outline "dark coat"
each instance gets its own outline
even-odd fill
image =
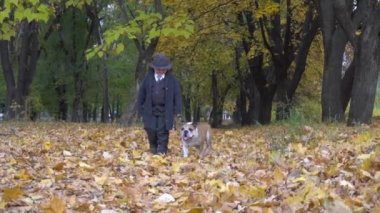
[[[165,97],[165,118],[166,130],[169,130],[173,128],[174,115],[177,115],[181,113],[182,104],[180,87],[179,83],[169,71],[165,75],[164,81],[166,90]],[[138,99],[138,109],[139,115],[143,117],[144,128],[155,129],[155,126],[152,103],[152,86],[155,81],[154,74],[154,70],[150,69],[142,82],[139,90]]]

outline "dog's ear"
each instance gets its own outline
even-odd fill
[[[197,124],[199,123],[195,122],[192,122],[192,126],[193,124],[194,128],[197,128]]]

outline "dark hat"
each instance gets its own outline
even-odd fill
[[[172,68],[172,65],[170,61],[164,54],[160,53],[154,56],[152,62],[148,65],[151,67],[155,69],[156,68],[162,69],[166,69],[168,70]]]

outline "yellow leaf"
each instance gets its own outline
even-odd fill
[[[0,210],[4,210],[7,203],[3,201],[1,201],[0,204]]]
[[[284,202],[288,204],[292,209],[295,212],[300,209],[304,207],[303,206],[302,202],[304,201],[304,197],[300,195],[295,195],[297,196],[291,196],[287,198],[286,198]]]
[[[246,186],[241,186],[239,187],[239,191],[241,194],[245,194],[253,198],[257,199],[264,198],[266,195],[265,189],[264,187]]]
[[[297,178],[296,178],[293,180],[291,181],[295,183],[301,182],[305,182],[306,180],[306,178],[302,176]]]
[[[51,142],[49,141],[45,141],[43,145],[43,149],[46,151],[49,151],[51,147]]]
[[[49,204],[47,206],[43,207],[42,208],[44,213],[62,213],[66,212],[65,202],[60,198],[58,197],[53,197]]]
[[[371,154],[362,154],[358,156],[357,159],[362,160],[366,160],[370,158],[371,158]]]
[[[168,164],[168,161],[161,155],[155,155],[153,156],[152,157],[152,164],[151,164],[152,166],[157,168]]]
[[[9,163],[9,165],[13,165],[17,164],[17,161],[13,158],[12,157]]]
[[[367,171],[369,171],[372,166],[372,158],[371,158],[364,160],[361,166],[361,169]]]
[[[230,131],[226,131],[225,134],[225,135],[229,136],[233,136],[234,135],[233,131],[229,130]]]
[[[141,157],[142,152],[138,150],[134,150],[133,149],[132,154],[133,159],[140,159]]]
[[[284,175],[279,167],[276,167],[276,168],[273,173],[273,176],[275,183],[281,183],[284,179]]]
[[[43,187],[47,188],[52,186],[53,182],[51,179],[44,179],[42,180],[41,180],[39,185],[41,186],[39,187]]]
[[[181,167],[185,164],[181,162],[173,162],[172,165],[172,172],[174,173],[178,173],[181,171]]]
[[[371,179],[373,179],[372,175],[368,172],[363,170],[361,170],[361,173],[362,175]]]
[[[93,167],[81,161],[80,163],[79,161],[79,166],[82,168],[89,169],[90,170],[95,169]]]
[[[226,184],[228,191],[228,192],[233,193],[238,190],[239,184],[240,183],[234,182],[229,182]]]
[[[13,188],[7,188],[3,189],[3,199],[5,202],[9,202],[15,200],[19,198],[24,194],[21,188],[19,187],[21,186],[17,186]]]
[[[206,180],[206,181],[205,185],[209,185],[214,188],[218,189],[219,192],[223,192],[227,191],[227,188],[223,181],[218,179],[214,179],[212,180]]]
[[[59,171],[63,170],[63,169],[65,165],[65,164],[66,163],[63,162],[59,163],[53,167],[53,170]]]
[[[363,143],[367,142],[371,139],[371,135],[370,132],[364,132],[362,133],[357,135],[353,140],[353,142],[358,143]]]
[[[201,213],[205,210],[202,208],[192,208],[192,209],[187,212],[189,213]]]
[[[106,175],[104,175],[100,177],[96,176],[94,176],[95,182],[100,185],[104,185],[106,182],[108,178]]]
[[[302,155],[304,155],[307,149],[307,148],[302,145],[301,143],[296,143],[298,144],[294,144],[292,145],[294,150],[299,154]]]
[[[22,170],[21,170],[17,176],[21,179],[24,180],[29,180],[30,178],[30,176],[28,172],[24,169]]]
[[[380,172],[378,171],[377,171],[374,176],[375,180],[380,181]]]
[[[337,166],[333,165],[333,166],[328,167],[328,169],[326,169],[326,173],[327,177],[332,177],[338,175],[339,171],[339,168],[338,170]]]

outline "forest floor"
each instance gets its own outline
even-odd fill
[[[278,125],[238,128],[214,129],[213,150],[207,157],[200,159],[195,149],[191,149],[189,158],[182,158],[179,132],[171,132],[168,156],[149,155],[147,139],[141,127],[127,127],[116,125],[59,123],[16,123],[0,122],[0,212],[179,212],[380,212],[380,149],[378,145],[380,141],[380,120],[376,119],[372,126],[347,127],[342,124]]]

